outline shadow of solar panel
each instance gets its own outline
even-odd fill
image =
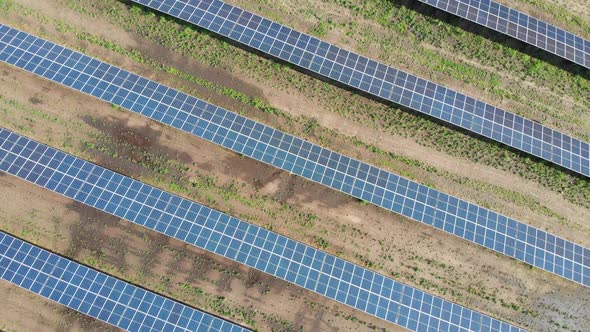
[[[289,238],[172,194],[93,164],[4,129],[0,129],[0,170],[16,176],[98,209],[259,270],[377,317],[415,331],[521,331],[517,327],[419,290]]]
[[[191,23],[320,75],[386,100],[396,103],[446,122],[546,160],[585,176],[590,176],[590,161],[589,144],[544,126],[539,125],[534,133],[525,131],[525,127],[532,127],[534,122],[442,86],[330,44],[234,6],[217,0],[131,0],[138,3]]]
[[[250,330],[143,289],[52,253],[0,231],[0,278],[20,287],[72,309],[125,330],[132,331],[203,331],[238,332]]]
[[[538,19],[491,0],[419,0],[420,2],[428,4],[444,11],[468,20],[537,47],[582,66],[590,69],[590,41]]]
[[[0,26],[0,60],[143,115],[260,161],[301,176],[467,240],[584,285],[590,285],[588,269],[590,262],[586,261],[588,249],[484,208],[351,158],[287,134],[145,78],[39,38],[5,26]],[[539,127],[535,124],[531,128],[536,131]],[[3,44],[5,39],[11,44]]]

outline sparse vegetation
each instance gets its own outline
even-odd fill
[[[329,243],[324,239],[318,236],[316,236],[315,239],[316,245],[323,249],[327,249],[329,247]]]
[[[544,204],[539,196],[476,179],[467,173],[446,171],[422,160],[408,157],[383,141],[343,134],[338,128],[329,130],[323,117],[304,109],[295,113],[275,106],[263,97],[267,93],[250,89],[247,82],[254,81],[276,93],[286,92],[309,97],[310,104],[334,115],[359,128],[409,140],[452,157],[499,169],[538,184],[583,208],[590,207],[590,182],[499,146],[441,126],[414,114],[368,100],[297,72],[288,65],[273,62],[237,48],[201,30],[137,6],[117,1],[88,2],[58,0],[83,15],[111,25],[114,33],[124,31],[135,39],[133,46],[112,34],[102,34],[10,0],[0,0],[1,16],[11,23],[14,16],[44,23],[45,29],[37,33],[107,60],[119,61],[166,83],[322,145],[337,149],[441,190],[454,190],[475,202],[502,211],[520,210],[582,234],[588,230]],[[182,145],[186,140],[163,127],[156,130],[164,135],[150,136],[152,128],[144,123],[117,122],[129,112],[113,105],[111,111],[95,112],[98,106],[89,105],[88,117],[81,118],[79,111],[67,118],[41,94],[23,97],[0,95],[0,121],[7,127],[21,131],[72,153],[93,160],[157,186],[204,203],[270,229],[288,235],[432,293],[491,312],[498,317],[522,317],[523,325],[540,330],[547,312],[556,312],[531,302],[538,295],[514,293],[524,264],[514,263],[515,272],[499,276],[498,270],[472,261],[466,268],[463,252],[443,252],[453,246],[433,245],[429,231],[389,233],[392,229],[403,230],[407,221],[369,207],[368,203],[335,194],[329,196],[329,203],[317,204],[317,197],[307,192],[318,188],[291,177],[252,172],[246,158],[232,155],[218,163],[211,163],[199,151],[217,151],[205,144],[193,149]],[[556,124],[571,123],[567,129],[584,138],[586,124],[551,100],[556,95],[569,95],[576,106],[588,107],[588,83],[584,75],[573,74],[514,49],[473,34],[433,17],[426,17],[406,4],[386,1],[326,0],[323,5],[335,4],[355,14],[348,22],[335,12],[328,20],[320,20],[318,14],[303,12],[309,20],[308,30],[388,61],[398,54],[396,50],[403,43],[416,70],[432,71],[435,79],[468,84],[491,100],[521,107],[524,114],[545,115],[538,120]],[[105,242],[98,245],[89,237],[75,238],[68,233],[58,236],[52,227],[47,240],[35,234],[44,218],[28,218],[31,224],[22,223],[11,231],[50,246],[69,245],[68,254],[89,264],[191,304],[261,329],[296,330],[304,328],[263,308],[246,305],[222,293],[240,286],[245,274],[206,259],[178,244],[161,242],[154,236],[123,225],[101,224],[89,232]],[[375,327],[360,317],[338,312],[339,308],[321,308],[355,326]],[[298,25],[296,18],[282,17],[280,5],[269,10],[270,1],[260,1],[256,9]],[[557,312],[548,329],[573,326],[577,318]],[[275,295],[273,283],[257,282],[251,287],[266,300]],[[151,43],[159,44],[182,60],[147,52],[141,45]],[[555,86],[546,98],[534,99],[535,85]],[[224,84],[218,73],[229,73],[231,78],[245,79],[239,84]],[[531,83],[519,88],[505,73],[520,73],[516,80]],[[409,235],[418,241],[414,249],[399,244]],[[334,217],[330,212],[351,207],[358,212]],[[105,234],[125,234],[121,242],[108,242]],[[486,290],[473,286],[482,282],[496,285]],[[228,163],[240,163],[240,172],[226,167]],[[131,238],[142,246],[128,249]],[[285,303],[300,303],[291,297]],[[319,309],[315,301],[307,306]],[[10,229],[12,222],[1,220]],[[509,280],[499,287],[498,280]],[[173,142],[168,148],[160,143]],[[47,123],[47,130],[38,123]]]

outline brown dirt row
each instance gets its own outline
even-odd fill
[[[324,330],[329,331],[383,330],[396,331],[396,327],[283,281],[277,279],[162,235],[67,199],[11,176],[5,175],[0,180],[0,199],[26,202],[26,205],[11,204],[1,208],[0,226],[3,230],[61,254],[165,295],[173,297],[201,309],[222,315],[231,320],[238,321],[262,331]],[[28,330],[37,324],[45,325],[45,330],[87,330],[104,324],[92,323],[93,320],[44,300],[34,295],[22,295],[23,291],[4,282],[1,286],[9,300],[0,307],[23,301],[2,315],[5,326],[21,330]],[[29,303],[39,303],[44,305],[27,308]]]
[[[0,294],[2,294],[2,301],[0,301],[0,309],[1,315],[0,330],[8,332],[19,331],[38,331],[40,332],[51,331],[118,331],[119,330],[109,325],[69,309],[49,300],[40,297],[21,288],[16,287],[4,281],[0,281]]]
[[[420,31],[413,31],[409,27],[401,31],[386,28],[375,19],[369,19],[335,1],[323,1],[315,2],[304,0],[279,1],[271,0],[256,2],[245,0],[233,0],[229,2],[268,17],[279,18],[281,22],[302,31],[310,33],[325,20],[332,22],[323,39],[345,48],[381,61],[492,104],[570,134],[586,136],[590,126],[587,100],[590,92],[587,88],[580,93],[582,97],[574,98],[573,90],[558,81],[550,81],[547,77],[528,74],[526,66],[515,65],[522,60],[513,55],[507,58],[506,51],[498,48],[498,44],[485,39],[497,40],[485,33],[483,37],[474,37],[481,29],[467,27],[467,32],[454,34],[451,28],[444,40],[420,40]],[[378,2],[373,6],[361,1],[348,1],[367,11],[380,13],[383,2]],[[413,3],[405,1],[394,1],[392,11],[413,11],[407,7]],[[417,14],[408,25],[422,23],[430,17],[425,14]],[[506,42],[509,48],[518,53],[519,43]],[[585,77],[581,81],[587,82],[588,77],[583,70],[573,76]],[[567,70],[572,66],[565,61],[557,65]],[[464,40],[473,37],[478,45],[467,44]],[[464,24],[460,23],[457,30],[465,29]],[[471,77],[469,82],[464,81],[467,76]],[[484,50],[472,50],[478,46]],[[489,60],[497,58],[502,61]],[[401,22],[393,21],[395,25]]]
[[[330,251],[411,284],[482,311],[537,329],[552,327],[547,317],[570,326],[584,326],[588,323],[584,316],[569,316],[567,307],[585,311],[587,300],[579,286],[543,272],[532,270],[522,264],[398,216],[372,206],[364,206],[357,201],[328,189],[263,165],[128,112],[115,109],[94,99],[7,67],[3,78],[8,84],[1,85],[10,91],[0,90],[0,95],[13,97],[21,106],[4,105],[0,118],[4,126],[41,141],[95,161],[99,164],[194,198],[210,206],[223,210],[315,246],[315,237],[319,236],[328,241]],[[170,184],[189,181],[185,192]],[[513,303],[522,308],[517,311],[502,305]],[[555,300],[562,296],[569,301]],[[42,195],[44,201],[50,196]]]
[[[239,87],[240,92],[258,97],[267,97],[273,105],[296,116],[304,115],[317,118],[321,125],[347,136],[337,138],[332,144],[335,149],[386,168],[393,168],[393,172],[414,174],[413,178],[442,190],[493,209],[515,218],[584,244],[588,237],[590,225],[584,216],[590,211],[564,201],[560,194],[554,193],[531,181],[524,181],[516,175],[456,158],[451,158],[443,152],[421,146],[409,139],[405,139],[363,126],[334,114],[325,112],[323,108],[316,105],[308,98],[295,92],[290,94],[269,89],[259,83],[245,77],[217,69],[204,70],[204,66],[180,56],[146,40],[121,31],[114,40],[119,44],[141,50],[151,57],[164,61],[168,64],[220,84]],[[434,175],[405,166],[394,165],[380,157],[361,150],[348,142],[351,136],[355,136],[364,141],[400,155],[416,159],[453,175],[464,177],[461,181],[451,180],[445,175]],[[172,80],[166,83],[176,87],[189,87],[188,90],[230,110],[239,110],[246,115],[280,128],[292,127],[291,123],[255,111],[234,100],[213,94],[208,90],[185,81]],[[161,80],[171,76],[160,74],[154,76],[154,71],[99,47],[75,40],[70,34],[60,32],[56,34],[61,42],[84,48],[104,59],[108,59],[128,69],[140,72],[149,77],[155,77]],[[526,209],[509,194],[500,194],[488,185],[496,186],[505,191],[512,192],[538,202],[538,207],[547,207],[554,215],[540,215],[538,211]],[[79,14],[65,10],[54,15],[64,17],[65,21],[81,24]],[[34,18],[15,18],[15,24],[35,30]],[[117,28],[103,22],[95,27],[96,32],[113,31]],[[43,13],[53,13],[49,8],[41,7]],[[44,31],[51,31],[50,26],[43,26]],[[474,182],[468,185],[463,182],[467,179]],[[317,137],[312,136],[308,139],[317,141]],[[557,216],[565,218],[560,220]]]
[[[311,244],[316,236],[324,238],[330,243],[329,250],[388,274],[418,287],[538,330],[552,329],[556,322],[572,327],[588,326],[585,304],[588,300],[577,286],[497,255],[373,207],[360,205],[357,201],[231,153],[126,112],[114,109],[97,101],[7,67],[0,76],[3,82],[0,94],[19,103],[20,107],[13,107],[10,103],[2,105],[4,112],[0,117],[3,125],[52,145],[92,159],[101,164],[172,190],[177,190],[204,203],[250,220]],[[201,65],[98,20],[94,29],[115,39],[120,44],[151,52],[153,56],[205,78],[240,90],[250,95],[265,96],[277,106],[302,101],[304,96],[287,96],[242,76]],[[244,105],[184,81],[177,80],[97,47],[79,42],[67,33],[45,26],[42,32],[53,36],[55,40],[87,49],[103,58],[177,87],[186,87],[194,93],[234,110],[238,109],[271,124],[286,126],[273,117],[260,114]],[[402,151],[432,158],[437,167],[444,165],[460,174],[471,168],[468,177],[486,178],[491,182],[507,174],[489,168],[482,172],[472,164],[450,158],[427,149],[411,146]],[[571,208],[559,198],[532,184],[517,178],[517,190],[532,191],[545,204],[562,208],[559,213],[584,226],[586,209]],[[584,241],[589,239],[566,226],[536,216],[534,212],[524,211],[514,204],[511,209],[560,234]],[[83,26],[87,18],[67,10],[45,8],[40,3],[38,8]],[[39,23],[28,17],[11,17],[16,25],[35,33],[39,31]],[[322,119],[322,108],[311,105],[307,110],[319,116],[322,123],[339,130],[339,118]],[[391,135],[371,136],[389,149],[403,149],[407,142],[388,145],[396,140]],[[372,131],[350,122],[341,131],[371,135]],[[475,198],[478,190],[468,190],[456,184],[453,190]],[[345,152],[352,147],[343,140],[335,143]],[[282,108],[294,114],[301,110],[293,104]],[[515,310],[505,307],[502,303],[518,305],[521,309]],[[438,179],[444,188],[454,187]],[[578,315],[571,317],[567,311],[577,311]],[[374,157],[360,153],[362,159]],[[493,204],[504,204],[501,199]]]

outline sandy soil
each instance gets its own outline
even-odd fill
[[[197,183],[181,193],[204,203],[313,245],[317,235],[331,243],[328,250],[433,293],[535,330],[553,330],[556,323],[583,330],[590,328],[588,305],[590,295],[581,287],[437,231],[371,206],[366,206],[351,198],[224,150],[182,133],[3,65],[0,69],[0,111],[0,123],[4,126],[126,174],[168,189],[172,183]],[[97,263],[99,267],[135,279],[146,278],[146,285],[167,289],[184,299],[177,282],[186,282],[201,288],[213,296],[224,296],[238,308],[257,307],[262,313],[275,313],[279,318],[310,329],[348,330],[368,328],[366,324],[354,323],[343,318],[350,313],[369,324],[386,325],[281,282],[249,271],[112,218],[81,207],[5,176],[0,182],[3,196],[20,193],[27,204],[3,207],[3,216],[11,215],[17,222],[4,220],[2,228],[78,259]],[[355,135],[384,149],[423,161],[440,169],[529,195],[567,219],[566,224],[497,196],[410,168],[409,170],[434,182],[436,187],[491,206],[501,206],[510,215],[588,246],[589,211],[565,202],[563,198],[534,183],[498,170],[457,159],[387,133],[380,133],[324,111],[322,107],[300,94],[286,95],[245,77],[204,66],[101,21],[91,30],[115,39],[122,46],[136,48],[161,61],[250,95],[262,97],[293,115],[305,114],[317,117],[321,124],[347,135]],[[29,16],[12,16],[10,24],[31,32],[51,35],[57,41],[79,47],[119,65],[176,87],[182,87],[225,107],[242,112],[272,125],[288,126],[279,120],[206,89],[153,70],[98,47],[77,41],[71,34],[57,31],[49,25],[43,27]],[[27,4],[84,28],[86,20],[78,13],[30,0],[22,0]],[[331,143],[337,148],[377,164],[379,159],[341,138]],[[262,318],[256,325],[262,329],[271,329],[277,320]],[[181,271],[176,282],[165,280],[169,271]],[[211,302],[193,296],[195,303],[211,306]],[[220,271],[237,270],[235,279]],[[509,309],[511,303],[518,305],[519,310]],[[271,292],[264,294],[267,285]],[[58,219],[43,218],[51,215]]]
[[[8,332],[17,331],[37,331],[41,332],[58,331],[69,331],[74,332],[81,331],[117,331],[119,330],[109,325],[64,307],[63,306],[22,289],[11,285],[4,281],[0,281],[0,294],[2,294],[2,301],[0,301],[0,309],[1,315],[0,330]]]

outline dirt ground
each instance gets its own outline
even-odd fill
[[[540,329],[548,323],[546,317],[553,316],[573,326],[586,326],[588,315],[570,316],[571,308],[584,311],[589,298],[581,291],[582,287],[548,274],[532,270],[520,263],[423,226],[372,206],[363,206],[353,199],[237,155],[127,112],[118,110],[85,96],[7,67],[3,78],[11,83],[2,85],[12,93],[0,92],[19,101],[29,111],[6,108],[2,121],[7,126],[46,143],[57,146],[111,168],[164,187],[179,174],[153,180],[159,166],[154,155],[162,155],[191,169],[179,176],[192,178],[210,174],[222,187],[232,180],[240,192],[258,202],[264,195],[274,198],[270,203],[246,204],[234,199],[223,200],[212,194],[199,200],[207,204],[263,225],[271,225],[274,230],[312,244],[315,235],[324,236],[330,243],[328,250],[358,262],[373,262],[371,267],[442,296],[510,320]],[[28,204],[13,207],[22,210],[2,228],[15,233],[24,223],[15,217],[19,215],[31,223],[44,222],[38,217],[49,214],[26,211],[33,204],[57,205],[44,190],[36,190],[35,199],[18,199]],[[85,244],[87,250],[100,250],[104,253],[105,241],[98,241],[96,235],[102,228],[89,228],[83,223],[76,227],[86,235],[82,242],[91,241],[96,245]],[[112,157],[110,150],[96,152],[87,148],[87,141],[99,147],[106,143],[96,138],[103,134],[118,137],[108,144],[119,156]],[[21,182],[5,176],[2,185],[12,189],[1,191],[13,198]],[[533,314],[522,314],[501,305],[500,300],[530,309]],[[302,212],[316,215],[315,225],[310,227],[297,215]],[[100,256],[106,264],[117,266],[120,254]],[[53,225],[50,229],[63,236],[62,225]],[[570,299],[567,303],[555,301],[556,293]],[[155,259],[151,271],[166,265]],[[33,224],[26,229],[39,230],[49,227]],[[100,216],[102,222],[115,222],[114,218]],[[36,96],[42,103],[32,104],[30,96]],[[44,245],[56,251],[58,243]],[[126,238],[125,246],[130,248],[134,242]],[[84,209],[76,206],[71,208],[79,213]],[[281,313],[273,304],[271,312]],[[31,109],[38,110],[37,116],[32,116]],[[294,207],[296,214],[282,204]],[[21,236],[31,238],[26,230]],[[140,248],[132,252],[147,252]],[[52,120],[42,122],[38,117]],[[38,235],[48,233],[40,230]],[[152,259],[158,255],[149,254]],[[250,303],[237,301],[242,305]]]
[[[435,294],[534,330],[590,329],[589,295],[585,288],[427,227],[251,160],[179,132],[2,64],[0,68],[0,125],[125,174],[178,193],[317,247],[319,237],[330,243],[326,250]],[[17,196],[26,204],[1,205],[2,229],[88,264],[237,321],[245,323],[253,319],[260,330],[294,330],[302,326],[307,330],[348,331],[375,327],[396,330],[395,326],[381,322],[295,287],[236,265],[127,223],[89,209],[4,175],[0,180],[0,201]],[[472,186],[406,166],[400,169],[428,178],[437,188],[502,211],[506,214],[585,245],[590,246],[590,210],[566,201],[559,194],[510,173],[457,158],[388,133],[376,131],[324,110],[320,103],[297,92],[288,95],[245,76],[200,64],[98,19],[92,27],[92,32],[202,78],[263,99],[289,114],[316,117],[321,125],[345,135],[330,141],[335,148],[379,165],[384,159],[355,147],[346,137],[354,136],[380,147],[474,181]],[[129,69],[275,126],[288,127],[288,123],[205,88],[138,63],[100,47],[76,39],[74,33],[47,24],[43,25],[32,15],[11,13],[7,23],[32,33],[43,34]],[[31,8],[85,29],[88,17],[60,6],[59,2],[23,0]],[[554,212],[523,207],[520,203],[486,188],[490,184],[515,192]],[[397,165],[382,163],[397,171]]]
[[[62,306],[62,305],[40,297],[23,289],[12,286],[5,282],[0,282],[0,294],[2,294],[2,301],[0,301],[0,309],[2,321],[0,324],[0,330],[8,332],[17,331],[38,331],[42,332],[57,331],[119,331],[110,325],[94,319]]]
[[[564,222],[523,208],[509,199],[494,196],[494,192],[486,192],[480,188],[468,188],[448,180],[434,177],[428,174],[419,174],[431,180],[437,188],[483,205],[494,208],[507,215],[532,224],[583,244],[590,244],[590,224],[585,216],[590,210],[563,201],[559,193],[552,192],[531,181],[525,181],[514,174],[458,158],[451,158],[443,152],[422,146],[411,140],[371,129],[332,113],[326,111],[307,96],[294,92],[286,93],[266,86],[241,76],[215,69],[203,70],[204,66],[180,56],[146,40],[122,31],[115,34],[109,32],[118,31],[116,27],[100,21],[93,27],[93,31],[101,35],[112,35],[118,44],[145,52],[155,58],[216,83],[235,88],[245,94],[263,97],[273,105],[293,115],[305,115],[316,118],[326,128],[335,130],[349,137],[355,137],[389,151],[418,160],[439,169],[463,176],[486,184],[490,183],[530,197],[566,219]],[[281,127],[288,125],[275,119],[256,112],[231,99],[211,93],[202,87],[188,84],[184,81],[176,80],[168,83],[174,86],[181,87],[190,86],[190,90],[196,95],[232,110],[240,110],[248,115],[270,124]],[[57,32],[58,40],[80,47],[87,48],[91,53],[135,71],[140,71],[146,76],[163,80],[171,77],[144,68],[131,60],[86,43],[77,41],[67,33]],[[57,5],[50,8],[45,4],[39,4],[35,1],[23,0],[23,2],[39,8],[42,12],[64,18],[67,22],[82,26],[83,20],[79,14],[66,10],[59,11]],[[360,159],[379,164],[380,160],[362,152],[356,152],[354,146],[345,142],[335,142],[336,146],[340,145],[343,151],[353,155],[357,154]],[[38,29],[32,17],[20,17],[18,23],[34,32]],[[563,227],[563,223],[576,225],[573,232]],[[42,31],[54,34],[49,26],[44,26]]]
[[[399,329],[368,315],[362,315],[347,307],[300,288],[172,239],[67,199],[10,176],[3,176],[0,180],[0,200],[15,199],[26,202],[26,206],[11,205],[2,207],[0,225],[4,231],[29,239],[39,245],[112,274],[140,284],[167,296],[171,296],[205,310],[219,311],[231,319],[245,321],[262,331],[269,330],[285,331],[302,329],[310,331],[346,331],[384,329],[395,331]],[[8,301],[0,305],[0,310],[15,303],[21,303],[2,314],[2,321],[8,330],[30,330],[37,325],[45,327],[40,330],[59,330],[80,331],[101,329],[103,324],[94,324],[92,319],[88,319],[38,297],[2,283],[2,293],[7,295]]]
[[[492,48],[486,62],[474,56],[467,45],[461,45],[461,37],[449,36],[439,41],[415,41],[416,36],[389,30],[362,16],[368,14],[342,6],[338,1],[328,0],[314,2],[303,0],[251,2],[247,0],[233,0],[229,2],[261,14],[275,18],[301,31],[311,31],[323,20],[329,20],[333,23],[322,38],[342,47],[376,59],[500,107],[575,136],[587,135],[590,128],[587,100],[590,93],[586,88],[583,93],[584,99],[573,98],[568,88],[563,89],[559,82],[549,82],[525,74],[526,69],[516,66],[508,68],[499,61],[488,61],[496,57],[503,58],[505,50],[497,52]],[[517,42],[503,40],[489,32],[483,31],[473,23],[455,23],[460,36],[467,34],[479,35],[486,39],[490,39],[514,49],[525,48]],[[445,69],[449,67],[468,68],[474,72],[483,73],[468,84],[462,79],[462,75]],[[443,20],[454,21],[451,15],[440,15],[434,10],[421,10],[425,20],[432,15]],[[395,11],[397,7],[421,9],[411,1],[398,0],[391,2]],[[432,55],[422,59],[422,53],[435,53],[449,61],[439,66],[431,66],[439,60]],[[368,13],[380,10],[372,8],[387,3],[378,1],[372,6],[361,7]],[[527,52],[528,58],[540,56],[530,48]],[[488,81],[491,76],[496,76],[497,82]],[[558,61],[559,65],[568,68],[564,61]],[[356,28],[348,29],[353,20]],[[479,86],[476,81],[490,82]],[[409,24],[417,24],[420,20],[416,19]],[[495,47],[493,43],[486,48]],[[494,84],[498,85],[494,88],[490,88]],[[505,91],[499,94],[495,91]],[[391,44],[386,47],[383,43]]]

